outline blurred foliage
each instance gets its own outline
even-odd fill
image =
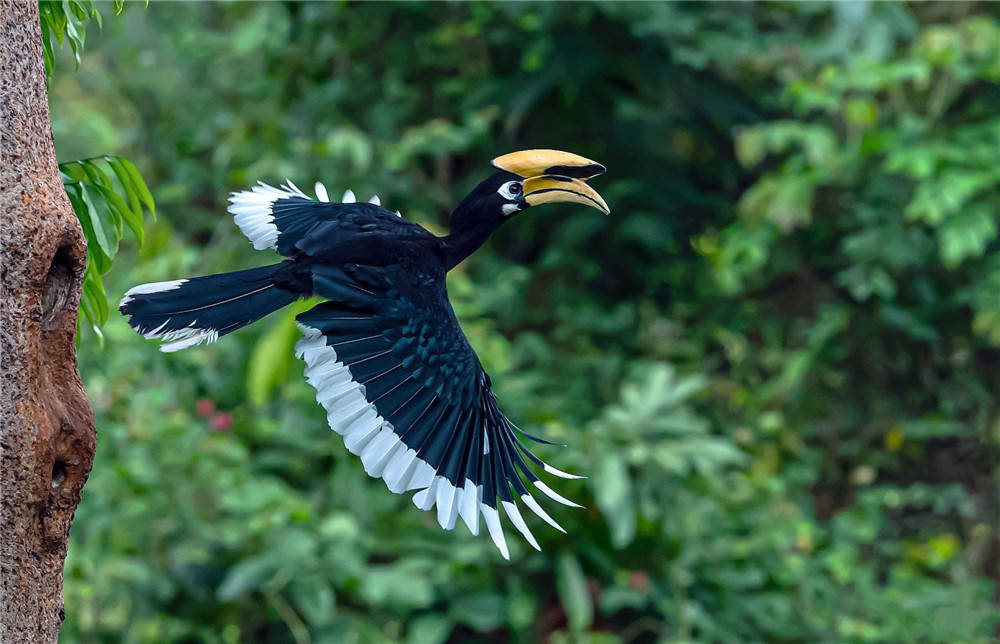
[[[80,72],[52,77],[53,128],[61,158],[86,158],[113,150],[137,161],[165,217],[146,223],[142,251],[124,249],[109,282],[110,300],[135,283],[231,270],[273,261],[251,249],[225,213],[225,195],[259,179],[350,187],[441,233],[450,207],[487,172],[493,155],[527,147],[559,147],[601,160],[611,170],[594,183],[615,212],[606,219],[578,208],[538,209],[515,219],[449,277],[450,296],[508,414],[525,429],[569,446],[542,449],[544,459],[592,478],[558,486],[589,509],[549,508],[569,534],[538,527],[541,554],[518,542],[507,565],[484,539],[441,531],[430,516],[368,477],[330,431],[292,356],[291,312],[275,315],[214,345],[163,356],[112,315],[104,350],[85,342],[79,357],[100,427],[97,459],[74,524],[66,571],[66,641],[461,642],[987,642],[1000,636],[997,601],[1000,560],[1000,241],[997,236],[1000,129],[1000,19],[990,4],[629,4],[153,4],[109,22],[90,43]]]

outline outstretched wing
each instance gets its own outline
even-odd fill
[[[354,192],[347,189],[340,202],[331,202],[326,187],[318,181],[315,186],[317,199],[310,198],[289,180],[280,189],[260,182],[249,190],[231,193],[229,210],[240,229],[251,241],[255,249],[261,250],[269,248],[275,249],[283,256],[293,256],[297,245],[311,230],[325,223],[330,232],[334,232],[342,224],[350,230],[358,220],[369,222],[377,218],[386,223],[404,223],[399,212],[393,213],[381,207],[379,197],[374,195],[368,202],[357,202]]]
[[[315,267],[314,280],[317,292],[337,299],[319,305],[297,318],[304,335],[295,348],[306,363],[305,375],[317,392],[317,400],[326,409],[331,429],[343,436],[348,450],[360,456],[367,474],[382,478],[393,493],[418,490],[412,501],[424,511],[436,507],[438,523],[450,531],[460,516],[473,534],[478,534],[480,514],[503,557],[509,557],[498,510],[502,510],[533,547],[539,547],[518,509],[518,499],[546,522],[563,531],[529,493],[528,484],[560,503],[577,506],[548,488],[532,471],[527,461],[562,478],[578,478],[550,467],[533,455],[519,438],[520,431],[500,412],[488,378],[461,330],[447,298],[443,271],[375,268],[349,264],[343,268]]]

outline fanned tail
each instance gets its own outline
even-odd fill
[[[247,270],[200,277],[139,285],[129,290],[119,304],[119,311],[129,317],[130,326],[148,339],[157,338],[163,340],[162,351],[170,352],[208,342],[214,342],[219,337],[253,322],[298,299],[300,294],[277,285],[273,279],[284,264],[277,264]]]

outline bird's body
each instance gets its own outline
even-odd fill
[[[436,506],[439,524],[450,530],[459,516],[476,535],[481,514],[494,542],[506,558],[507,550],[498,514],[500,508],[533,546],[538,547],[517,508],[517,499],[550,524],[560,529],[530,495],[528,484],[559,502],[574,505],[554,492],[533,473],[529,462],[556,476],[575,478],[538,460],[521,441],[525,435],[499,411],[489,378],[462,332],[447,297],[445,274],[484,242],[496,227],[531,203],[530,181],[550,178],[543,170],[551,165],[571,169],[604,168],[581,157],[553,151],[528,151],[514,155],[542,155],[543,166],[526,170],[524,156],[516,157],[515,173],[504,168],[478,186],[451,215],[451,234],[440,238],[373,201],[359,204],[349,190],[341,202],[328,202],[325,187],[317,183],[318,200],[311,199],[291,183],[279,189],[261,184],[230,199],[235,221],[257,249],[274,248],[284,259],[276,264],[232,273],[138,286],[126,293],[119,308],[138,332],[164,341],[163,350],[172,351],[214,340],[300,298],[315,294],[328,300],[296,318],[304,336],[295,347],[332,429],[343,436],[348,449],[359,456],[368,474],[383,478],[392,492],[415,490],[414,504],[427,511]],[[577,177],[560,175],[539,185],[539,203],[554,201],[552,186],[572,188],[572,201],[589,200],[607,210],[602,200]]]

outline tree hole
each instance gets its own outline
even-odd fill
[[[61,460],[57,460],[54,464],[52,473],[51,484],[53,488],[57,488],[61,486],[63,482],[65,482],[67,474],[66,466],[65,462]]]
[[[43,325],[47,328],[70,299],[71,288],[73,280],[73,264],[68,247],[62,247],[57,250],[47,275],[42,299],[43,309]]]

